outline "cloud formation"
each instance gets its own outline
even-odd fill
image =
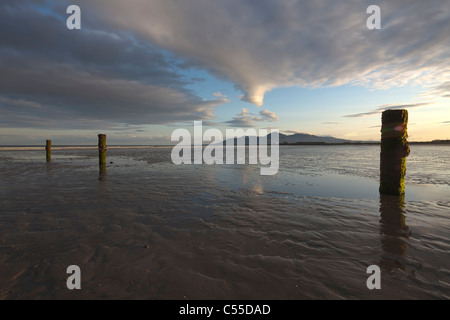
[[[446,98],[450,98],[450,81],[448,81],[434,87],[428,92],[430,95],[439,96]]]
[[[178,62],[160,49],[126,31],[112,28],[105,29],[90,22],[88,5],[81,11],[87,14],[80,31],[69,31],[65,26],[65,20],[61,20],[53,11],[65,13],[64,1],[49,7],[44,1],[15,1],[5,0],[0,3],[0,106],[2,112],[0,122],[3,127],[28,127],[54,129],[64,129],[109,128],[123,124],[160,124],[212,119],[214,115],[214,108],[227,101],[221,96],[211,100],[204,100],[184,88],[190,82],[174,67]]]
[[[225,122],[228,125],[235,127],[254,127],[256,122],[274,122],[279,120],[275,113],[268,110],[261,110],[258,115],[251,113],[247,108],[243,108],[241,113],[234,117],[232,120]]]
[[[354,114],[346,115],[343,117],[351,118],[355,118],[368,116],[375,115],[379,114],[386,110],[405,109],[415,108],[430,105],[433,103],[429,102],[423,102],[425,103],[405,104],[393,104],[385,105],[381,106],[374,110],[367,112]]]
[[[234,0],[220,1],[186,0],[182,1],[148,0],[123,1],[119,0],[78,0],[82,5],[97,12],[102,21],[127,30],[132,30],[144,38],[183,57],[188,65],[199,66],[233,82],[243,92],[242,99],[261,107],[266,92],[278,87],[294,86],[313,87],[352,84],[378,88],[387,88],[409,84],[439,87],[444,79],[448,79],[450,75],[450,7],[441,1],[402,0],[378,2],[382,15],[382,30],[368,30],[365,23],[369,17],[365,10],[373,2],[356,0],[315,1],[269,0]]]
[[[222,93],[216,92],[212,100],[205,100],[186,88],[193,82],[205,80],[185,76],[180,70],[195,68],[206,70],[216,76],[232,82],[242,93],[242,99],[258,106],[263,105],[264,95],[272,89],[289,86],[316,87],[349,84],[380,88],[387,88],[409,84],[427,87],[435,96],[450,97],[450,7],[439,1],[403,0],[379,2],[382,13],[382,30],[368,30],[366,26],[366,9],[372,2],[359,0],[311,1],[281,0],[236,0],[216,1],[194,0],[75,0],[71,1],[21,0],[1,0],[0,9],[0,124],[7,127],[66,128],[109,128],[123,125],[168,124],[198,120],[213,120],[215,107],[230,101]],[[258,121],[276,122],[276,114],[264,109],[259,114],[241,113],[229,121],[229,125],[252,126]],[[65,27],[68,4],[78,4],[82,10],[82,30],[70,31]],[[377,110],[348,117],[355,117],[381,112]]]

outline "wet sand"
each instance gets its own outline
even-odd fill
[[[380,197],[377,191],[377,146],[361,147],[290,147],[280,149],[280,173],[274,177],[260,176],[259,166],[175,166],[170,161],[170,149],[150,150],[109,150],[107,174],[99,174],[95,150],[61,150],[53,154],[53,162],[47,166],[43,152],[28,151],[23,155],[13,151],[0,151],[0,299],[395,299],[450,299],[450,234],[448,170],[440,170],[439,166],[448,168],[449,147],[414,147],[408,166],[407,195],[404,201],[396,197]],[[366,286],[366,268],[374,263],[382,268],[382,289],[370,291]],[[70,292],[66,286],[66,267],[77,264],[81,269],[82,290]],[[432,165],[425,157],[432,157],[434,152],[440,153],[444,163]]]

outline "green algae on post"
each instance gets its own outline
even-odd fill
[[[381,145],[380,166],[380,193],[390,195],[401,195],[405,193],[405,187],[404,182],[406,171],[406,158],[409,154],[410,150],[407,139],[408,137],[407,132],[408,114],[408,110],[388,110],[382,113]]]
[[[107,149],[106,144],[106,135],[104,134],[99,134],[98,137],[98,142],[99,158],[99,162],[100,168],[106,168],[106,153]]]
[[[48,163],[51,162],[51,155],[52,145],[52,141],[50,140],[46,140],[46,159]]]

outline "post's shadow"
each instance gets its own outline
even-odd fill
[[[404,270],[406,268],[401,258],[405,256],[407,244],[407,239],[411,236],[411,232],[406,224],[405,213],[405,204],[404,195],[399,196],[395,196],[380,194],[380,212],[381,216],[380,225],[381,243],[383,252],[380,261],[380,267],[384,270],[390,271],[397,268]]]

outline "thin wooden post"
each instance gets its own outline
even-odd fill
[[[405,193],[405,187],[404,182],[406,171],[406,158],[409,154],[410,150],[407,139],[408,135],[407,136],[408,110],[388,110],[382,113],[382,128],[380,164],[380,193],[390,195],[401,195]]]
[[[107,149],[106,142],[106,135],[104,134],[99,134],[98,137],[98,142],[99,158],[99,162],[100,170],[106,169],[106,153]]]
[[[50,140],[46,140],[46,157],[47,163],[51,162],[51,155],[52,145],[52,141]]]

